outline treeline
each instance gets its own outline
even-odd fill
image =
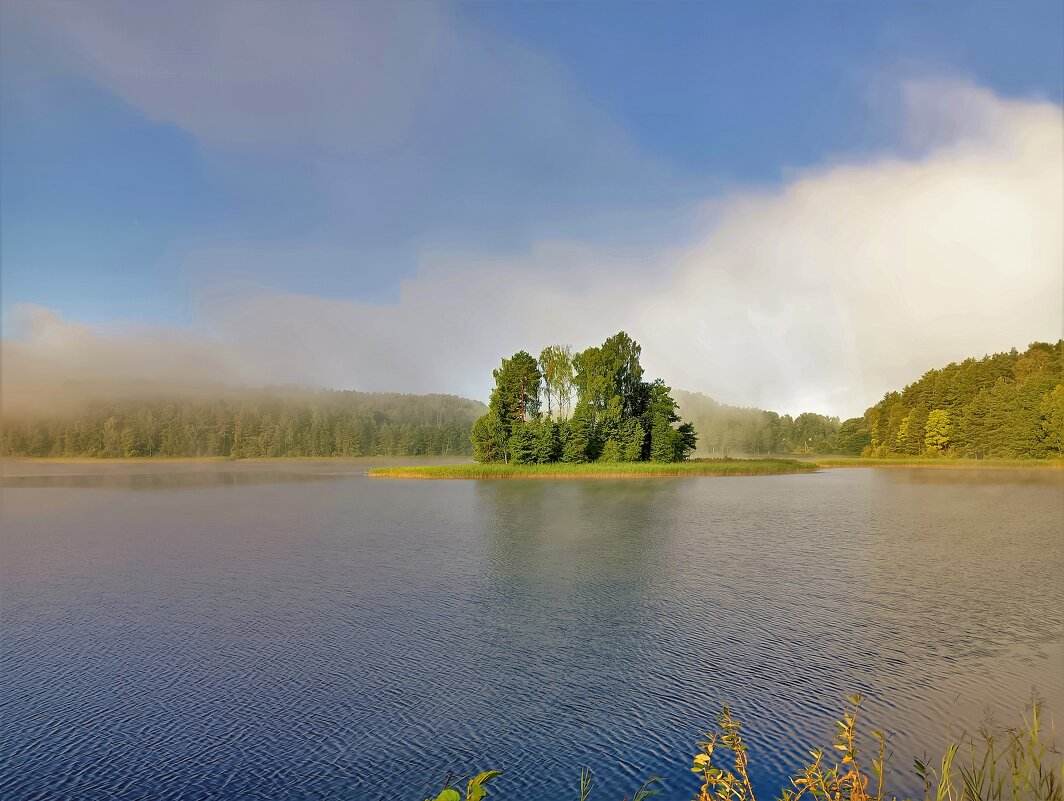
[[[79,415],[58,419],[5,421],[0,436],[0,454],[11,456],[46,456],[85,457],[218,456],[238,458],[298,456],[346,456],[469,455],[472,450],[469,436],[473,421],[485,410],[483,403],[448,395],[416,395],[365,393],[349,391],[264,391],[234,393],[224,400],[167,402],[158,400],[92,405]]]
[[[755,408],[729,406],[699,393],[675,391],[681,416],[692,421],[699,437],[698,452],[714,455],[720,454],[845,453],[859,454],[862,446],[853,451],[851,443],[839,441],[840,418],[811,413],[803,413],[795,417]]]
[[[538,359],[521,350],[492,371],[495,382],[487,412],[473,425],[472,438],[476,461],[522,464],[605,462],[678,462],[686,459],[698,441],[692,425],[681,420],[670,388],[660,380],[644,382],[640,346],[622,330],[599,346],[574,353],[567,344],[545,347]]]
[[[622,332],[599,346],[575,354],[566,346],[550,346],[537,359],[522,351],[501,364],[487,415],[483,403],[453,396],[279,389],[227,393],[217,400],[133,401],[91,404],[81,414],[43,419],[7,419],[0,431],[0,455],[48,457],[224,456],[238,458],[281,456],[474,455],[479,461],[669,461],[685,459],[696,445],[705,454],[829,453],[878,457],[1064,458],[1064,343],[1034,343],[1023,353],[1014,350],[933,369],[900,392],[891,392],[861,417],[845,420],[807,412],[793,417],[759,409],[727,406],[701,394],[672,390],[660,381],[643,382],[639,346]]]
[[[862,455],[878,457],[932,455],[972,458],[1061,458],[1064,451],[1064,339],[1054,343],[1034,342],[1022,354],[1015,349],[927,371],[920,379],[899,392],[889,392],[861,418],[848,419],[842,426],[855,442],[863,441]]]

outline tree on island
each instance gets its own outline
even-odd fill
[[[640,346],[623,331],[599,345],[574,354],[569,346],[552,345],[542,351],[538,360],[521,350],[493,371],[495,382],[487,413],[475,422],[471,436],[475,458],[480,462],[547,463],[559,461],[574,463],[589,462],[684,461],[695,448],[697,437],[692,423],[681,421],[670,388],[659,379],[649,383],[643,381]],[[577,397],[570,417],[570,406],[574,389]],[[545,400],[546,414],[540,414]]]

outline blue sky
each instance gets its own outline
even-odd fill
[[[258,293],[382,305],[402,303],[403,286],[450,253],[493,262],[492,272],[539,270],[549,282],[568,269],[532,256],[550,242],[576,243],[594,253],[618,255],[642,279],[659,269],[657,256],[705,240],[707,206],[739,194],[780,189],[805,171],[890,158],[918,160],[941,144],[941,125],[928,134],[912,124],[905,87],[912,81],[962,82],[1001,99],[1060,104],[1064,90],[1064,5],[1048,3],[474,3],[470,4],[266,3],[143,4],[3,1],[0,251],[5,332],[15,309],[33,303],[77,323],[164,326],[221,337],[217,305]],[[620,313],[615,327],[633,327]]]

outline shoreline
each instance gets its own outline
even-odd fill
[[[739,469],[745,466],[753,471],[752,475],[796,473],[825,469],[886,467],[891,468],[976,470],[981,469],[1006,470],[1010,469],[1064,471],[1064,459],[1023,459],[879,458],[839,457],[811,458],[782,456],[759,459],[700,457],[684,462],[664,463],[636,462],[603,464],[598,463],[527,465],[484,464],[468,461],[468,456],[457,455],[365,456],[283,456],[271,457],[183,456],[102,457],[80,456],[0,456],[0,469],[4,464],[69,465],[146,465],[150,464],[217,465],[300,463],[328,463],[386,461],[410,462],[381,469],[398,470],[409,468],[419,471],[429,466],[542,475],[550,468],[562,478],[607,471],[610,476],[697,475],[740,474]],[[778,470],[781,465],[790,466],[788,470]]]
[[[826,469],[858,467],[859,468],[884,467],[892,468],[973,469],[1024,469],[1047,470],[1064,470],[1064,459],[961,459],[941,458],[925,459],[840,457],[812,460],[820,467]]]
[[[746,476],[783,475],[816,472],[819,468],[815,463],[781,459],[777,460],[734,460],[714,462],[675,462],[665,463],[643,462],[611,463],[555,463],[524,465],[511,465],[496,463],[471,463],[458,465],[406,466],[383,467],[370,470],[368,476],[374,478],[436,480],[457,479],[552,479],[685,477],[710,476]]]

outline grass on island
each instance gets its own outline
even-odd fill
[[[1064,801],[1064,766],[1053,742],[1054,729],[1043,726],[1041,704],[1034,701],[1015,728],[998,728],[990,721],[975,735],[964,735],[951,741],[939,757],[915,757],[911,766],[928,801]],[[848,698],[851,706],[836,723],[832,747],[809,750],[809,761],[795,772],[776,797],[782,801],[797,801],[804,796],[811,801],[897,801],[898,795],[889,788],[896,773],[887,769],[892,756],[886,736],[879,731],[858,732],[857,721],[862,699],[859,695]],[[756,801],[749,773],[753,758],[741,732],[741,725],[726,705],[717,719],[717,725],[698,745],[691,769],[702,783],[695,801]],[[487,786],[502,774],[490,769],[460,782],[449,777],[445,788],[432,801],[480,801],[488,795]],[[660,793],[665,780],[654,776],[633,792],[632,801],[644,801]],[[590,770],[584,769],[571,798],[589,801],[594,791]],[[858,741],[872,746],[869,754],[858,748]],[[464,795],[458,788],[466,783]]]
[[[835,457],[816,458],[814,463],[823,468],[850,467],[887,467],[985,469],[1017,468],[1034,469],[1051,469],[1064,470],[1064,459],[977,459],[934,457]]]
[[[497,463],[472,463],[453,465],[409,466],[383,467],[369,471],[370,477],[391,478],[440,479],[544,478],[680,477],[685,476],[747,476],[770,475],[816,471],[817,463],[783,459],[743,460],[735,459],[720,459],[665,463],[654,462],[586,463],[556,463],[521,465]]]

